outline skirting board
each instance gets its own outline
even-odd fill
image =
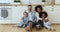
[[[60,23],[52,23],[52,25],[60,25]]]
[[[3,25],[7,24],[5,25],[15,25],[19,23],[6,23],[4,24]],[[60,23],[52,23],[52,25],[60,25]]]

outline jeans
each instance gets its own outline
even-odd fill
[[[40,26],[44,27],[44,25],[43,21],[39,20],[38,23]]]

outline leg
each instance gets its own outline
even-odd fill
[[[17,27],[21,27],[23,25],[23,21],[21,20],[17,25]]]
[[[26,30],[32,32],[32,22],[30,21],[28,26],[27,26]]]
[[[48,29],[52,28],[51,27],[51,24],[48,22],[44,22],[44,26]]]
[[[29,27],[30,27],[30,31],[32,31],[32,22],[30,22]]]
[[[44,25],[43,21],[39,20],[38,23],[39,24],[43,27],[44,27]]]

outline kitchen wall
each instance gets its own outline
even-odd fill
[[[3,19],[2,17],[0,17],[0,24],[14,24],[14,23],[18,23],[20,21],[20,19],[23,15],[22,15],[25,10],[29,10],[27,9],[27,6],[8,6],[10,9],[8,9],[9,15],[7,18]],[[48,17],[51,23],[60,23],[60,11],[59,10],[60,10],[60,5],[55,5],[54,7],[51,6],[49,5],[43,7],[45,12],[46,11],[48,14],[49,17]],[[56,0],[55,2],[57,3],[59,3],[60,0]],[[1,16],[1,8],[0,8],[0,16]],[[33,6],[33,11],[35,6]],[[0,6],[1,7],[1,6]],[[53,9],[52,9],[53,8]]]

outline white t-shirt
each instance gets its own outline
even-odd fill
[[[33,21],[31,16],[31,12],[28,13],[29,17],[28,15],[29,19],[29,20]]]
[[[41,20],[43,19],[39,17],[39,13],[37,11],[36,13],[37,21],[40,20]]]
[[[44,26],[49,29],[51,28],[51,24],[48,20],[48,22],[44,22]]]
[[[49,19],[47,22],[43,21],[44,22],[44,26],[49,29],[51,28],[51,22],[50,24]],[[48,18],[45,18],[46,21]]]
[[[31,12],[27,11],[25,12],[28,12],[28,16],[30,21],[34,21],[33,20],[31,16],[31,14],[32,10]]]

